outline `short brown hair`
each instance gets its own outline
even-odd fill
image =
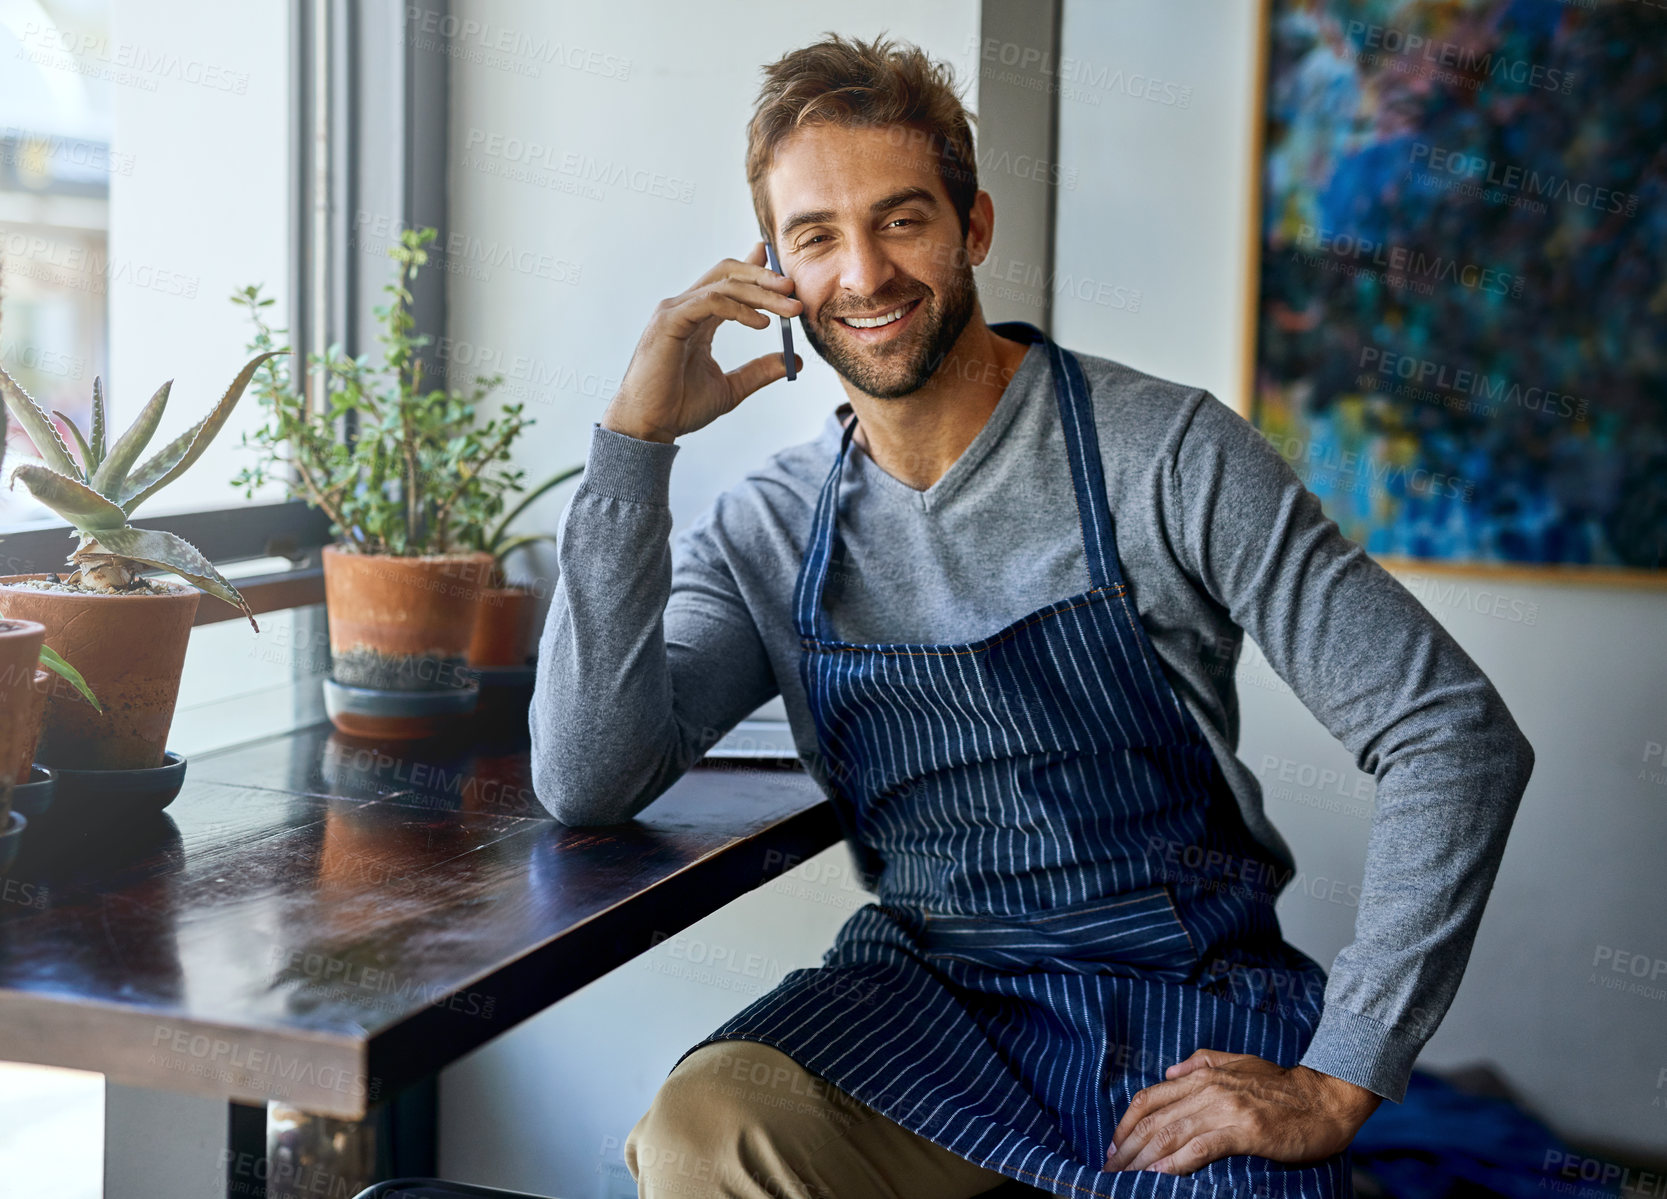
[[[764,81],[748,131],[747,174],[758,219],[769,228],[770,216],[765,178],[779,145],[799,128],[820,122],[850,127],[902,127],[916,131],[926,147],[936,151],[941,176],[965,237],[978,186],[971,124],[974,120],[956,91],[952,68],[945,62],[934,62],[918,46],[896,43],[880,35],[867,44],[829,33],[824,41],[791,52],[763,69]]]

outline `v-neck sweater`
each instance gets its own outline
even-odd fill
[[[1336,528],[1287,463],[1250,424],[1207,392],[1159,379],[1108,359],[1078,353],[1092,398],[1117,551],[1131,596],[1167,679],[1201,728],[1226,777],[1250,835],[1290,873],[1297,868],[1288,845],[1266,815],[1257,775],[1235,755],[1239,728],[1235,670],[1245,632],[1306,706],[1377,781],[1364,880],[1344,898],[1358,902],[1355,938],[1332,963],[1322,1018],[1302,1063],[1399,1102],[1417,1055],[1452,1003],[1534,756],[1491,681],[1411,593]],[[816,731],[800,678],[793,595],[818,494],[837,455],[849,404],[838,406],[815,439],[781,449],[731,487],[673,540],[669,477],[679,445],[636,439],[593,423],[585,473],[561,516],[557,580],[540,647],[530,727],[534,792],[560,822],[586,826],[627,822],[660,795],[715,742],[779,693],[801,758],[823,785]],[[1047,350],[1033,343],[979,433],[941,477],[921,491],[886,473],[854,440],[841,474],[838,516],[841,552],[830,567],[823,608],[837,638],[852,642],[969,643],[1091,585]]]

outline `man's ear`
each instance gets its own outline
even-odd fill
[[[972,266],[978,266],[987,258],[993,241],[994,221],[993,202],[988,192],[980,189],[976,194],[970,211],[965,246],[967,256]]]

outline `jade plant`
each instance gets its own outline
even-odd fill
[[[20,478],[34,498],[66,520],[79,540],[68,561],[75,569],[64,581],[94,592],[123,593],[140,587],[143,570],[172,572],[204,592],[238,606],[258,632],[252,612],[240,594],[195,547],[176,535],[162,530],[135,528],[129,521],[135,509],[195,463],[225,423],[258,367],[278,351],[259,353],[244,366],[220,400],[206,416],[141,463],[138,459],[159,427],[173,382],[163,383],[128,430],[109,445],[105,403],[101,380],[94,380],[90,431],[85,434],[62,412],[53,413],[72,434],[80,458],[74,457],[46,413],[2,367],[0,375],[5,404],[35,445],[42,463],[19,465],[12,473],[12,487]]]
[[[480,406],[502,382],[502,376],[479,376],[469,390],[431,386],[420,352],[432,339],[416,332],[411,288],[436,233],[435,229],[404,230],[389,252],[397,267],[394,280],[384,287],[390,302],[373,309],[380,326],[381,362],[373,365],[369,355],[348,356],[338,344],[309,356],[308,371],[323,382],[323,396],[308,395],[280,358],[265,364],[253,390],[267,418],[262,428],[243,436],[243,444],[258,451],[259,460],[232,480],[249,494],[270,479],[282,479],[290,495],[324,511],[342,550],[409,557],[471,550],[491,539],[509,493],[521,490],[524,472],[511,465],[511,447],[531,421],[518,403],[504,405],[492,419],[480,420]],[[275,302],[255,284],[233,294],[230,300],[246,309],[254,328],[249,350],[274,351],[284,330],[273,330],[263,314]]]

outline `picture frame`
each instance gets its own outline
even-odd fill
[[[1627,104],[1631,62],[1667,74],[1667,51],[1638,48],[1636,5],[1478,0],[1459,6],[1361,0],[1263,0],[1252,119],[1244,385],[1249,418],[1303,479],[1341,529],[1385,564],[1415,570],[1652,587],[1667,586],[1667,349],[1667,277],[1648,247],[1667,235],[1667,155],[1645,153],[1667,142],[1649,104]]]

